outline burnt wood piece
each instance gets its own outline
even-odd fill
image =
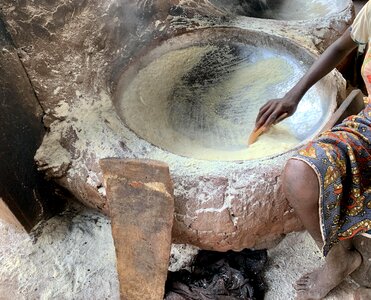
[[[3,22],[0,17],[0,136],[0,217],[8,220],[13,219],[13,224],[16,219],[28,232],[41,221],[51,216],[63,207],[64,201],[55,194],[59,192],[53,184],[45,181],[42,174],[38,173],[34,160],[34,155],[41,142],[45,132],[42,122],[43,112],[38,102],[33,89],[19,59],[10,35],[7,31]]]
[[[174,209],[173,188],[168,166],[164,163],[156,161],[144,160],[104,159],[99,162],[103,173],[111,220],[113,238],[116,250],[117,264],[120,286],[120,298],[127,300],[162,300],[164,296],[164,289],[167,276],[171,244],[171,234],[173,222]]]

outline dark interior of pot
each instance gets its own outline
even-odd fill
[[[259,33],[215,29],[197,32],[173,38],[158,46],[129,67],[122,76],[115,97],[115,105],[119,114],[128,127],[139,136],[152,144],[175,154],[199,159],[216,160],[240,160],[255,159],[281,153],[293,148],[316,132],[329,116],[334,99],[334,89],[328,86],[326,79],[319,83],[308,92],[301,102],[295,115],[275,126],[251,146],[247,146],[248,138],[253,129],[259,108],[269,100],[283,96],[299,79],[313,62],[313,57],[305,50],[287,40],[275,38]]]
[[[281,20],[307,20],[325,17],[331,15],[338,13],[344,10],[348,4],[346,0],[337,0],[333,1],[321,0],[209,0],[215,5],[225,10],[229,13],[250,17]]]

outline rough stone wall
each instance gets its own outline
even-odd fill
[[[0,18],[0,106],[1,110],[0,125],[1,130],[0,139],[0,200],[1,204],[0,217],[4,213],[6,217],[12,219],[13,215],[27,231],[31,230],[34,226],[57,210],[63,205],[63,201],[56,196],[57,191],[52,184],[45,181],[42,174],[38,172],[33,158],[42,141],[45,131],[42,121],[43,112],[40,106],[24,69],[19,59],[11,38]]]
[[[48,164],[39,163],[39,169],[45,172],[47,177],[63,181],[67,171],[71,166],[71,160],[86,153],[76,153],[71,145],[78,140],[75,129],[67,125],[63,133],[55,133],[50,126],[63,123],[67,117],[56,114],[56,109],[61,108],[61,104],[70,105],[78,103],[82,97],[89,98],[90,103],[99,102],[102,90],[106,91],[108,78],[112,68],[117,67],[122,68],[125,63],[140,50],[140,46],[152,39],[153,30],[147,30],[153,14],[153,4],[142,1],[137,2],[127,1],[104,1],[20,1],[16,3],[12,1],[4,1],[2,5],[2,12],[8,28],[13,38],[20,57],[29,77],[38,100],[42,108],[39,118],[43,117],[44,126],[56,140],[47,150],[48,154]],[[91,169],[88,157],[83,157],[86,161],[86,173],[78,174],[85,182],[86,174]],[[89,203],[94,207],[102,207],[103,200],[93,200]],[[86,199],[91,198],[89,189],[80,187]],[[72,190],[80,190],[79,182],[75,184]]]

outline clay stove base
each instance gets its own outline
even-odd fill
[[[99,213],[75,204],[64,215],[54,217],[46,223],[42,233],[36,241],[31,238],[25,233],[17,231],[10,225],[0,221],[0,260],[2,264],[0,268],[0,300],[19,299],[73,299],[102,299],[119,300],[119,289],[115,263],[115,253],[111,233],[110,222],[108,218]],[[291,285],[300,275],[321,264],[321,257],[310,237],[307,233],[291,233],[278,246],[269,251],[270,261],[265,277],[269,288],[265,300],[288,299],[294,299],[294,292]],[[325,300],[352,299],[358,286],[348,278],[342,286],[331,293]],[[178,263],[194,254],[194,250],[185,248],[181,256],[177,253]]]

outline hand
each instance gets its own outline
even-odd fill
[[[256,120],[255,130],[256,130],[262,127],[267,128],[274,124],[276,124],[286,118],[294,114],[296,110],[298,104],[297,100],[290,97],[290,96],[286,95],[285,97],[278,99],[274,99],[269,101],[264,105],[260,108],[259,113]]]

